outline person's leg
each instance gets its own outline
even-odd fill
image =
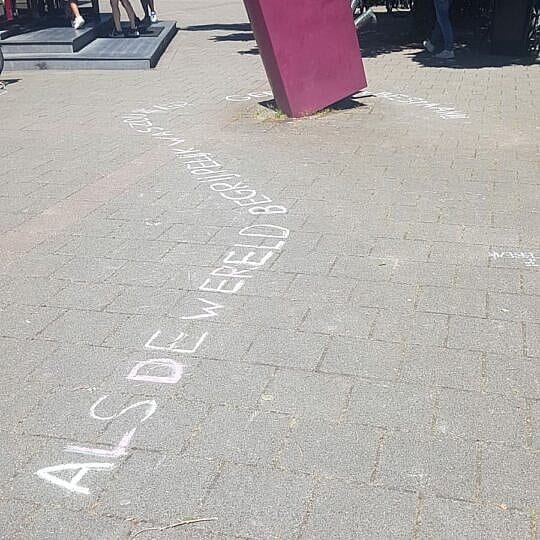
[[[136,29],[136,16],[133,8],[129,0],[120,0],[128,16],[130,23],[130,25],[132,29]]]
[[[119,6],[119,0],[110,0],[110,2],[112,13],[113,20],[115,28],[117,32],[121,32],[122,31],[121,24],[121,20]]]
[[[149,17],[149,4],[148,0],[141,0],[141,4],[143,11],[143,16],[145,19]]]
[[[74,19],[78,17],[80,17],[80,12],[78,6],[79,5],[75,2],[69,2],[69,8]]]
[[[444,50],[453,51],[454,45],[454,39],[452,27],[450,20],[449,10],[450,8],[450,0],[434,0],[436,14],[438,25],[442,34],[444,45]]]

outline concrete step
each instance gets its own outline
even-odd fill
[[[5,55],[17,54],[30,55],[37,53],[71,53],[76,52],[82,49],[98,37],[106,35],[110,30],[112,26],[112,17],[108,14],[102,14],[99,20],[88,20],[86,25],[82,29],[76,30],[67,26],[57,26],[49,28],[44,28],[27,32],[2,39],[1,44]]]
[[[4,49],[5,61],[5,71],[13,70],[33,70],[37,69],[70,70],[111,69],[115,70],[148,69],[155,67],[164,51],[177,32],[175,21],[161,21],[152,25],[137,38],[97,38],[78,52],[52,52],[46,51],[31,53],[14,53]]]

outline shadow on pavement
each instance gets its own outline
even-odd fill
[[[214,35],[211,39],[216,42],[242,42],[255,41],[255,39],[249,23],[230,23],[226,24],[214,23],[216,24],[200,25],[196,25],[183,28],[187,31],[204,31],[208,32],[223,31],[229,31],[232,33],[226,34],[220,34]],[[258,47],[253,47],[250,49],[237,51],[240,55],[251,54],[259,54]]]

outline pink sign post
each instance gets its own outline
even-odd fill
[[[355,93],[367,86],[364,69],[349,0],[244,0],[245,5],[273,93],[278,107],[290,117],[299,117],[313,113]]]

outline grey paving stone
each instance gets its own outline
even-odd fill
[[[407,283],[417,285],[449,287],[453,284],[455,269],[454,265],[439,264],[430,262],[406,261],[398,260],[400,261],[389,262],[391,270],[391,281],[398,283]]]
[[[290,419],[284,415],[253,410],[237,410],[221,406],[212,412],[201,428],[191,441],[187,449],[189,455],[212,459],[220,459],[248,465],[270,465],[274,455],[279,447],[287,432]]]
[[[46,327],[42,334],[45,338],[54,339],[62,342],[83,343],[94,345],[99,345],[103,343],[107,337],[113,333],[115,329],[127,318],[126,315],[104,313],[100,312],[68,310]]]
[[[385,341],[404,342],[415,344],[434,346],[444,346],[448,331],[448,316],[443,314],[436,314],[382,311],[379,315],[376,320],[372,334],[373,338]]]
[[[14,303],[25,305],[50,305],[50,299],[67,285],[64,281],[50,279],[39,277],[19,277],[5,284],[0,291],[0,297],[2,301],[8,304]]]
[[[540,324],[525,323],[525,344],[526,356],[531,357],[540,357]]]
[[[427,261],[429,253],[429,243],[422,241],[412,240],[379,239],[375,244],[370,254],[371,257],[387,258],[401,260]]]
[[[324,276],[317,276],[298,274],[291,283],[285,295],[288,298],[296,300],[303,300],[313,305],[320,304],[322,299],[331,299],[336,302],[345,303],[350,299],[352,292],[356,285],[354,280]]]
[[[169,524],[199,515],[197,511],[198,505],[215,478],[217,473],[217,465],[206,460],[199,460],[182,456],[171,456],[136,451],[133,456],[122,464],[116,472],[113,484],[107,486],[101,496],[96,510],[101,513],[108,513],[121,517],[129,518],[136,515],[138,519]]]
[[[123,267],[119,269],[106,280],[108,282],[118,284],[145,287],[159,287],[163,285],[179,271],[174,267],[169,265],[157,264],[155,262],[133,261],[128,261]]]
[[[203,359],[198,366],[191,368],[183,378],[182,395],[188,399],[196,399],[215,404],[234,405],[248,407],[254,407],[259,399],[275,370],[271,367],[224,361],[219,361]]]
[[[304,252],[291,251],[287,252],[283,252],[272,266],[272,270],[288,273],[296,273],[322,275],[328,275],[334,264],[336,259],[336,255],[331,253],[327,253],[323,251],[311,252]]]
[[[491,293],[489,296],[489,317],[493,319],[497,319],[519,321],[527,321],[533,323],[540,321],[540,299],[536,296],[528,296],[516,294],[501,294]]]
[[[37,335],[52,322],[62,315],[63,311],[59,309],[42,306],[23,306],[11,305],[0,311],[0,334],[2,337],[23,338],[31,338]]]
[[[3,382],[7,385],[12,384],[17,386],[23,384],[34,371],[43,363],[47,362],[49,358],[55,356],[55,352],[58,347],[58,343],[50,341],[34,340],[24,340],[8,338],[0,338],[0,357],[2,360],[4,368],[2,378]]]
[[[469,316],[486,317],[487,304],[486,293],[479,291],[463,290],[451,288],[429,287],[423,287],[420,293],[417,309],[425,312],[455,314]]]
[[[321,372],[348,374],[362,377],[380,379],[393,381],[397,379],[403,354],[403,345],[370,340],[355,340],[344,338],[334,337],[328,347],[320,368]]]
[[[364,257],[368,255],[372,244],[369,240],[367,240],[365,235],[360,233],[360,234],[341,235],[335,234],[323,234],[321,239],[317,246],[319,251],[323,251],[340,255],[352,255],[360,257]]]
[[[153,390],[148,389],[145,398],[135,395],[126,400],[122,406],[115,405],[113,398],[108,398],[99,406],[98,413],[104,416],[116,416],[109,423],[102,422],[104,429],[97,438],[98,446],[103,446],[114,449],[125,434],[136,428],[136,432],[130,442],[130,448],[149,451],[174,454],[181,454],[190,438],[199,428],[209,413],[209,405],[198,402],[190,402],[178,398],[165,395],[160,390],[159,385],[155,385]],[[122,409],[132,406],[131,411],[121,414]],[[146,420],[147,415],[155,409],[155,412]],[[154,404],[147,402],[153,400]]]
[[[347,417],[350,421],[394,429],[427,433],[432,419],[435,395],[433,390],[409,385],[362,381],[356,381],[351,398]]]
[[[162,264],[177,265],[188,265],[211,266],[217,268],[221,266],[221,262],[228,250],[220,246],[207,245],[203,247],[198,244],[176,244],[161,260]]]
[[[502,442],[519,446],[525,443],[525,418],[524,401],[512,397],[490,396],[469,392],[450,390],[445,389],[440,392],[435,431],[446,436],[457,437],[463,437],[474,440]]]
[[[401,371],[403,380],[421,385],[447,387],[480,391],[482,380],[482,359],[480,354],[476,353],[451,350],[444,348],[437,348],[408,345],[405,350],[403,365]]]
[[[113,257],[113,254],[127,241],[123,238],[105,237],[78,236],[74,237],[62,246],[55,250],[55,253],[69,255],[80,258],[90,258]]]
[[[513,508],[524,509],[537,508],[540,497],[540,484],[538,480],[538,472],[540,468],[540,454],[524,448],[512,448],[492,444],[482,446],[482,453],[481,478],[482,495],[486,500],[500,505],[503,504]]]
[[[298,535],[313,485],[311,480],[302,475],[268,469],[242,466],[229,466],[221,476],[211,490],[201,509],[204,515],[219,517],[211,527],[220,532],[258,538],[294,539]]]
[[[47,538],[55,538],[59,540],[67,540],[71,538],[78,538],[88,540],[100,538],[112,538],[119,539],[126,538],[131,528],[131,523],[94,515],[88,515],[59,509],[55,510],[43,508],[32,514],[29,520],[29,525],[25,532],[25,538],[35,540]]]
[[[521,274],[523,285],[523,293],[530,295],[538,295],[540,290],[540,273],[535,271],[531,269],[530,271],[522,271]],[[515,291],[504,291],[507,292],[517,292]]]
[[[313,369],[318,365],[328,341],[328,337],[312,334],[308,332],[299,332],[275,329],[259,331],[245,357],[246,362],[269,364],[288,368]]]
[[[27,526],[26,519],[31,515],[35,513],[38,508],[35,504],[13,500],[7,500],[5,501],[0,501],[0,514],[3,520],[3,525],[2,538],[21,538],[21,535],[25,534]]]
[[[531,418],[532,440],[532,444],[535,448],[540,449],[540,402],[536,401],[530,402],[531,414]]]
[[[520,277],[518,269],[496,268],[485,268],[477,266],[470,266],[458,265],[456,271],[456,278],[455,285],[460,288],[501,292],[516,293],[520,292]]]
[[[411,537],[414,525],[415,515],[416,497],[412,494],[385,490],[375,487],[361,487],[343,484],[337,481],[328,481],[322,485],[316,497],[313,509],[301,538],[310,539],[338,538],[345,540],[352,540],[360,538],[375,540],[382,538],[407,539]]]
[[[165,316],[174,311],[176,304],[181,303],[185,293],[182,291],[159,289],[144,287],[128,287],[121,292],[107,307],[107,312],[158,316],[160,315]]]
[[[306,417],[300,419],[294,423],[292,430],[279,457],[279,463],[286,469],[321,476],[337,478],[362,482],[368,482],[374,469],[381,431],[373,428],[369,428],[352,424],[338,424],[323,420]]]
[[[47,301],[47,305],[62,308],[93,310],[101,310],[113,302],[122,291],[123,289],[117,286],[97,283],[78,283],[66,284],[64,288]]]
[[[101,282],[116,272],[125,265],[125,261],[118,260],[110,258],[94,258],[90,259],[78,258],[74,258],[57,269],[53,275],[56,279],[63,279],[72,281],[95,282]]]
[[[448,347],[453,348],[474,350],[497,354],[513,355],[517,355],[521,354],[523,349],[521,325],[519,323],[468,317],[463,317],[451,316],[449,326]]]
[[[489,392],[508,395],[524,396],[536,399],[540,398],[540,364],[534,359],[523,357],[509,357],[494,355],[488,355],[486,362],[486,390]]]
[[[347,396],[352,383],[346,378],[340,376],[284,370],[279,370],[261,398],[261,409],[268,410],[305,417],[319,417],[331,420],[337,420],[346,404]]]
[[[404,311],[412,310],[414,306],[416,295],[416,291],[415,286],[391,283],[364,282],[360,281],[357,285],[351,297],[351,302],[353,305],[373,307]]]
[[[465,265],[487,267],[489,250],[487,246],[471,245],[465,245],[461,243],[438,242],[434,242],[430,252],[429,261],[440,264]]]
[[[528,538],[530,534],[530,528],[529,517],[525,514],[501,509],[494,506],[483,506],[460,501],[436,499],[429,499],[424,502],[421,516],[422,522],[420,530],[420,538],[428,539],[437,538],[448,540],[490,540],[494,538],[504,538],[510,540],[518,540]]]
[[[367,338],[373,323],[379,311],[377,308],[368,308],[357,306],[351,303],[345,304],[339,304],[335,303],[331,305],[326,305],[312,306],[309,310],[308,315],[302,323],[301,329],[308,332],[336,335],[361,338]]]
[[[394,432],[386,435],[375,482],[385,486],[418,491],[425,495],[469,499],[474,496],[476,467],[476,450],[473,442],[456,440],[444,438],[421,437],[415,434],[410,434]]]
[[[352,278],[369,281],[388,281],[390,277],[392,266],[395,262],[395,259],[387,258],[388,259],[379,258],[352,256],[339,256],[331,271],[332,276]]]

